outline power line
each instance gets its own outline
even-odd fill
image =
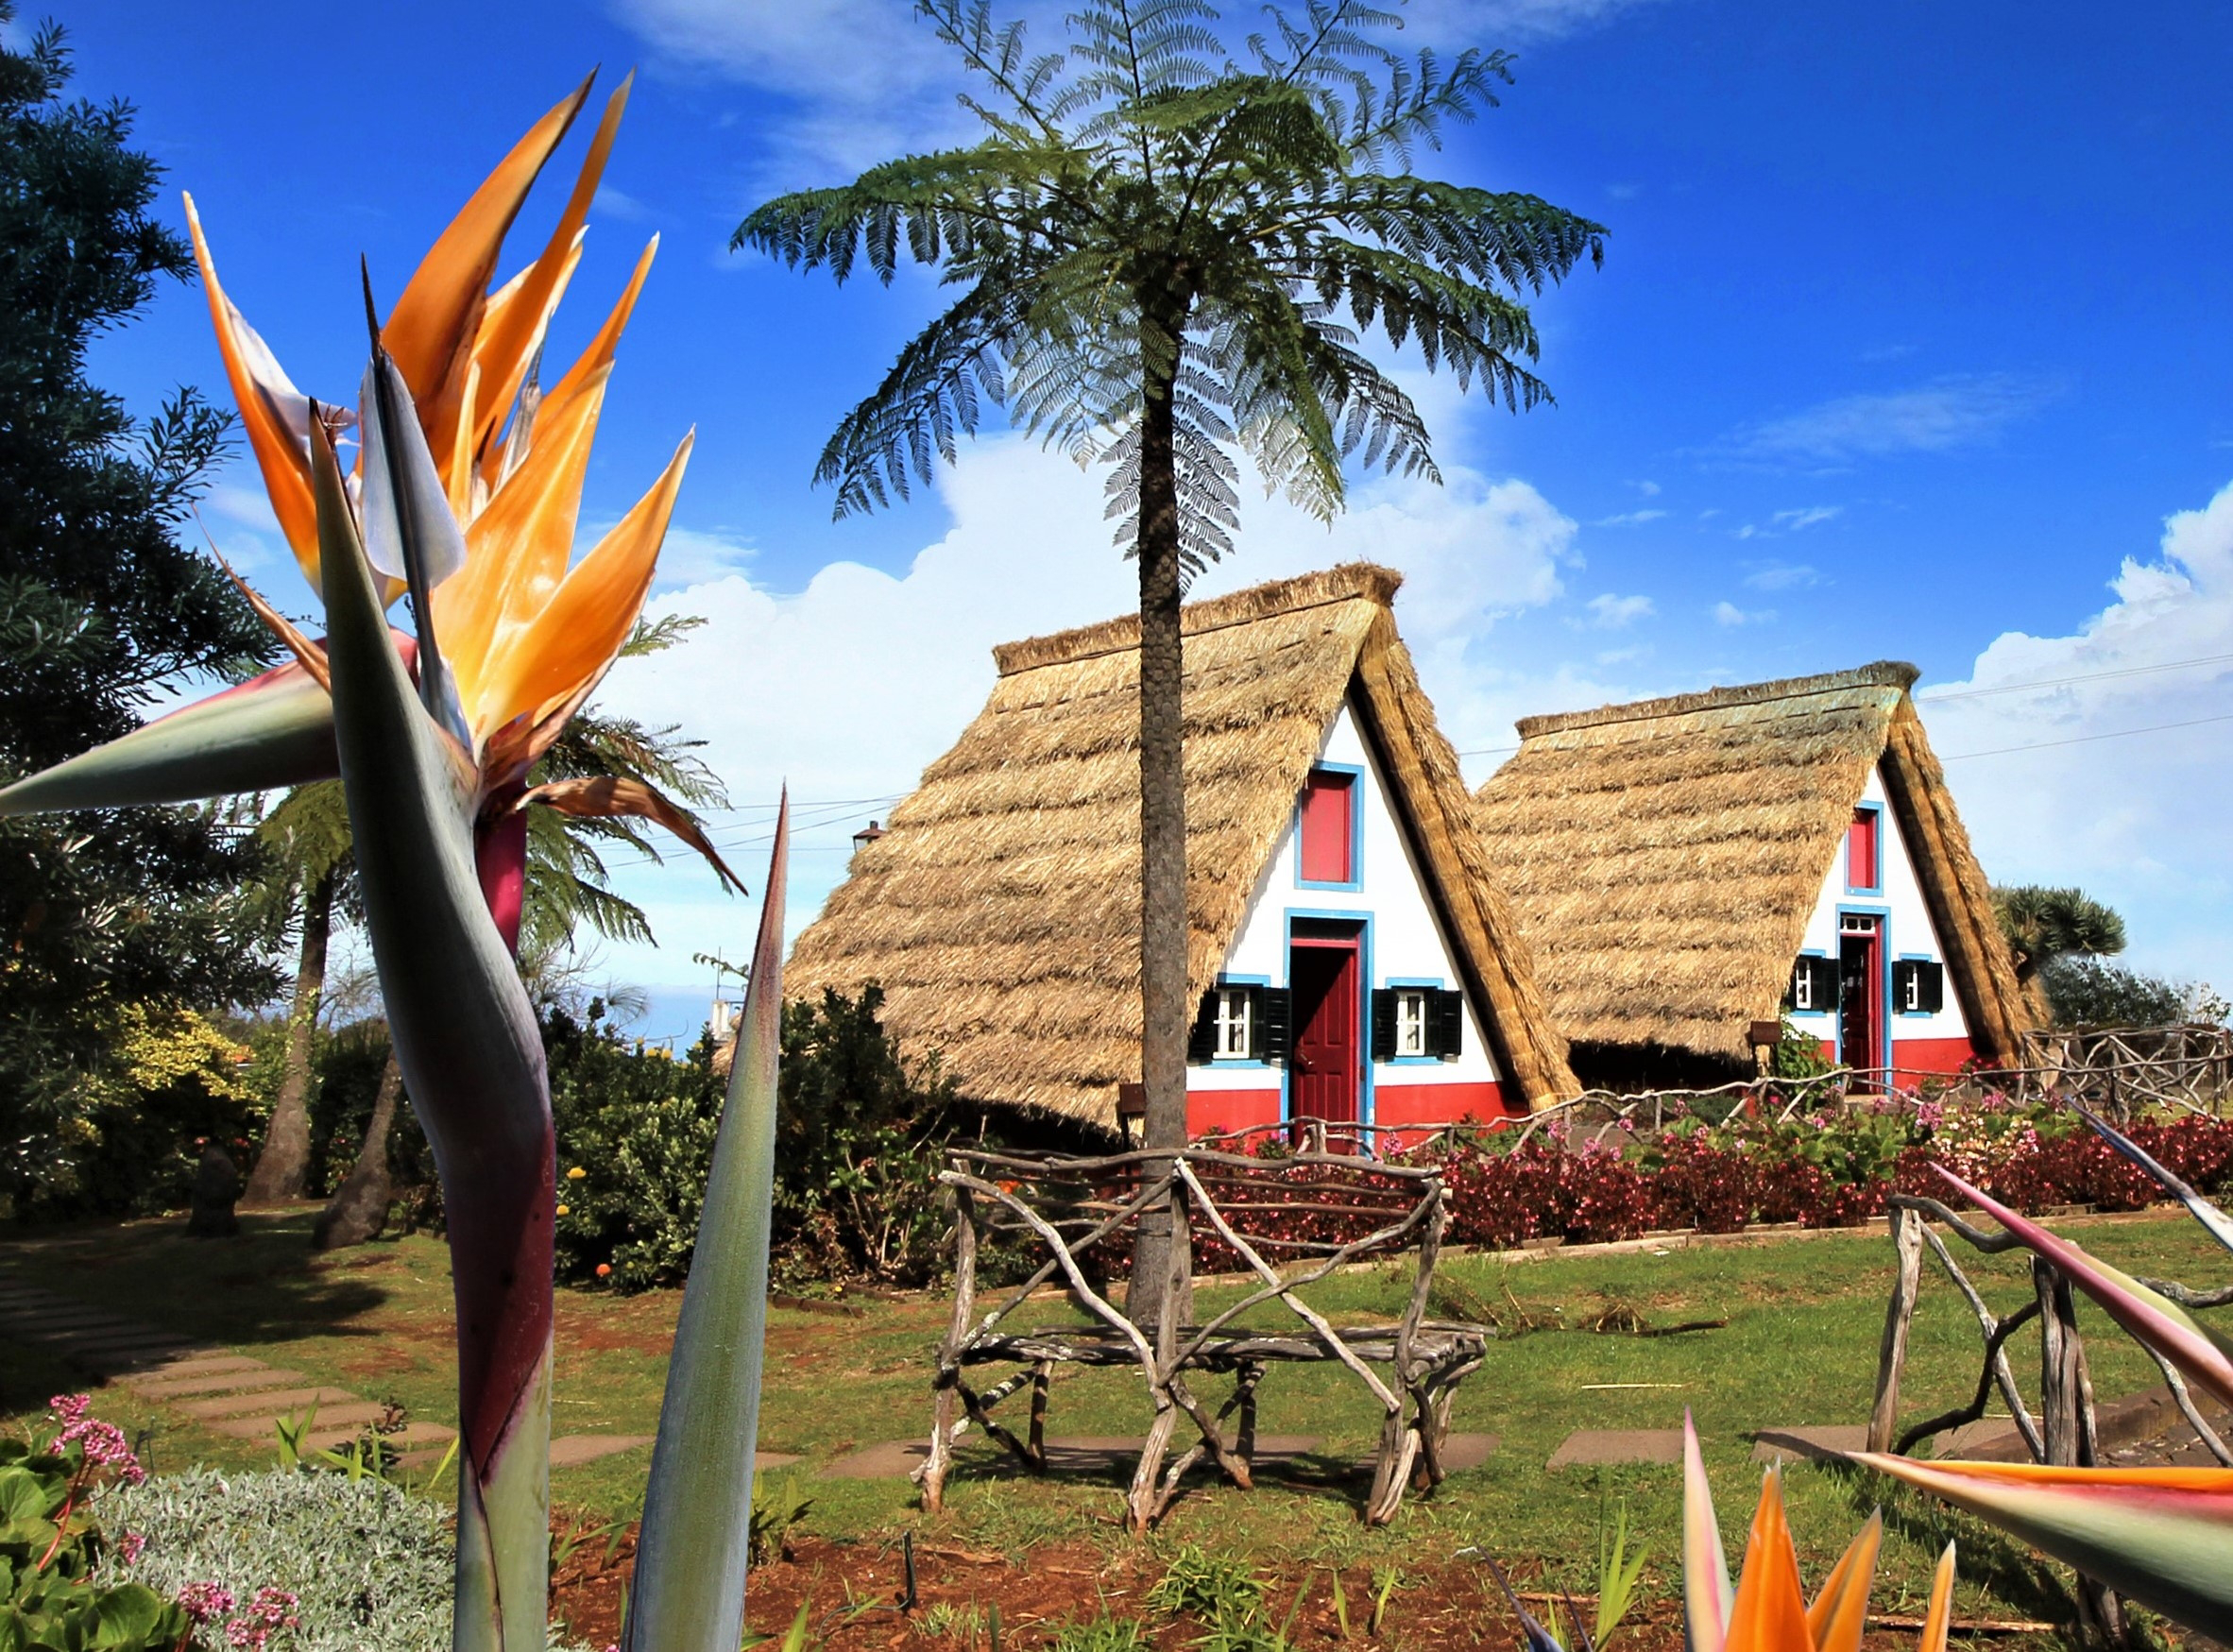
[[[2087,682],[2128,677],[2195,667],[2233,664],[2233,654],[2229,654],[2076,674],[2059,678],[1970,690],[1932,691],[1913,696],[1919,702],[1938,702],[2032,691]]]
[[[2140,666],[2107,670],[2026,683],[1957,690],[1928,691],[1912,696],[1918,703],[1935,703],[2040,690],[2093,681],[2110,680],[2207,666],[2233,665],[2233,653]],[[1457,751],[1456,756],[1509,755],[1522,749],[1516,745]],[[2207,717],[2188,724],[2162,724],[2121,733],[2146,733],[2220,720]],[[2077,737],[2087,741],[2118,737],[2111,734]],[[1963,757],[2001,755],[1998,751],[1967,754]],[[2033,746],[2001,748],[2005,752],[2038,748]],[[2041,745],[2071,743],[2074,741],[2049,741]]]
[[[1950,756],[1940,759],[1947,762],[2122,738],[2232,721],[2233,713],[2218,715],[2126,730],[2111,731]]]

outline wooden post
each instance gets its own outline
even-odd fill
[[[1919,1283],[1924,1239],[1923,1219],[1919,1212],[1895,1205],[1889,1212],[1890,1232],[1896,1253],[1896,1274],[1881,1341],[1879,1373],[1867,1438],[1869,1451],[1888,1454],[1895,1440],[1901,1378]]]
[[[2062,1466],[2090,1466],[2095,1456],[2095,1429],[2089,1380],[2069,1281],[2043,1258],[2033,1257],[2034,1288],[2039,1303],[2042,1337],[2042,1425],[2048,1463]],[[2074,1592],[2082,1635],[2091,1644],[2119,1647],[2128,1644],[2128,1629],[2117,1593],[2084,1572],[2076,1572]]]
[[[2034,1256],[2032,1264],[2035,1290],[2039,1304],[2041,1332],[2041,1425],[2048,1465],[2075,1466],[2079,1461],[2079,1433],[2076,1393],[2074,1309],[2068,1286],[2057,1270],[2043,1258]]]
[[[951,1445],[957,1403],[961,1352],[970,1333],[973,1315],[977,1240],[973,1197],[966,1187],[955,1189],[955,1299],[947,1335],[940,1353],[935,1378],[933,1428],[921,1475],[924,1508],[934,1514],[942,1509],[944,1483],[951,1464]]]
[[[1032,1369],[1029,1429],[1030,1458],[1043,1472],[1047,1465],[1044,1427],[1053,1364],[1051,1360],[1042,1359]]]

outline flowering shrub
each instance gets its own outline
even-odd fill
[[[437,1504],[371,1476],[273,1471],[228,1473],[198,1469],[109,1491],[108,1518],[145,1538],[135,1558],[121,1540],[107,1550],[97,1575],[103,1580],[129,1578],[174,1601],[188,1602],[200,1618],[194,1646],[205,1652],[415,1652],[450,1645],[454,1550],[447,1514]]]
[[[1849,1227],[1883,1213],[1892,1192],[1938,1197],[1946,1191],[1934,1167],[1941,1164],[2023,1212],[2084,1202],[2113,1210],[2138,1209],[2160,1198],[2153,1182],[2096,1137],[2074,1115],[1989,1096],[1981,1103],[1957,1107],[1937,1099],[1887,1099],[1780,1125],[1732,1117],[1717,1125],[1686,1118],[1647,1141],[1613,1129],[1590,1132],[1554,1122],[1515,1148],[1515,1130],[1484,1131],[1416,1156],[1440,1163],[1448,1194],[1451,1241],[1501,1250],[1543,1237],[1580,1243],[1632,1237],[1653,1230],[1739,1231],[1757,1222]],[[2136,1122],[2128,1133],[2157,1158],[2206,1193],[2233,1192],[2233,1121],[2184,1116]]]

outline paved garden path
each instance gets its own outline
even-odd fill
[[[0,1274],[0,1335],[48,1348],[96,1382],[115,1382],[214,1433],[277,1444],[279,1423],[297,1422],[315,1408],[314,1427],[304,1443],[314,1449],[335,1449],[359,1438],[386,1409],[346,1388],[318,1384],[300,1371],[274,1368],[261,1360],[192,1340],[106,1310],[80,1304],[52,1291]],[[444,1456],[456,1431],[437,1422],[414,1422],[383,1437],[411,1468],[427,1467]],[[578,1464],[651,1443],[649,1436],[577,1434],[553,1439],[552,1461],[556,1466]]]

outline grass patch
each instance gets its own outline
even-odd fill
[[[1438,1562],[1475,1546],[1549,1587],[1594,1592],[1602,1520],[1625,1499],[1631,1542],[1650,1549],[1639,1598],[1665,1599],[1678,1582],[1679,1473],[1654,1465],[1545,1473],[1548,1456],[1573,1428],[1672,1428],[1692,1408],[1733,1545],[1757,1486],[1747,1430],[1864,1421],[1869,1406],[1892,1252],[1881,1231],[1784,1242],[1502,1264],[1470,1256],[1444,1262],[1453,1284],[1517,1324],[1550,1325],[1499,1341],[1458,1394],[1454,1426],[1501,1436],[1498,1454],[1376,1533],[1356,1524],[1362,1486],[1339,1472],[1372,1447],[1378,1423],[1361,1387],[1333,1366],[1274,1369],[1260,1390],[1260,1429],[1322,1437],[1318,1484],[1267,1484],[1251,1495],[1211,1487],[1186,1496],[1149,1544],[1152,1553],[1234,1557],[1286,1576],[1312,1568]],[[409,1410],[412,1418],[454,1423],[449,1279],[442,1244],[418,1235],[320,1257],[307,1250],[307,1211],[247,1217],[238,1240],[190,1241],[175,1219],[58,1230],[0,1242],[0,1271]],[[889,1542],[904,1529],[1005,1554],[1068,1541],[1116,1547],[1118,1477],[1032,1479],[998,1471],[974,1449],[949,1487],[948,1513],[927,1523],[906,1481],[814,1480],[817,1470],[858,1446],[920,1435],[929,1425],[928,1359],[947,1318],[944,1299],[859,1302],[857,1314],[772,1310],[760,1444],[806,1457],[794,1475],[814,1500],[802,1528],[824,1537]],[[1889,1526],[1879,1609],[1922,1602],[1936,1547],[1954,1535],[1963,1544],[1961,1609],[1988,1615],[2057,1616],[2046,1570],[1982,1526],[1855,1473],[1804,1466],[1790,1473],[1791,1514],[1811,1584],[1881,1498]],[[555,1432],[653,1433],[679,1292],[635,1297],[558,1293]],[[1905,1414],[1918,1418],[1969,1393],[1981,1354],[1973,1320],[1952,1288],[1930,1270],[1911,1337]],[[2211,1283],[2224,1276],[2224,1255],[2178,1212],[2069,1222],[2093,1252],[2126,1270]],[[117,1392],[101,1409],[145,1439],[157,1470],[269,1465],[273,1444],[223,1438]],[[1121,1372],[1062,1371],[1052,1390],[1049,1429],[1060,1434],[1137,1435],[1148,1416],[1137,1382]],[[554,1498],[580,1520],[632,1520],[640,1502],[647,1449],[553,1473]],[[0,1410],[18,1422],[81,1380],[52,1354],[16,1343],[0,1349]],[[2081,1302],[2096,1388],[2105,1399],[2153,1385],[2146,1357]],[[1397,1270],[1324,1281],[1312,1300],[1338,1321],[1397,1313],[1408,1282]],[[1964,1266],[1998,1312],[2029,1300],[2027,1261],[1963,1255]],[[1587,1332],[1611,1322],[1727,1320],[1726,1328],[1658,1338]],[[2020,1378],[2037,1371],[2036,1330],[2009,1345]],[[1051,1300],[1029,1310],[1048,1323],[1073,1313]],[[1231,1287],[1204,1287],[1206,1307],[1233,1300]],[[1285,1317],[1275,1303],[1253,1316],[1267,1325]]]

